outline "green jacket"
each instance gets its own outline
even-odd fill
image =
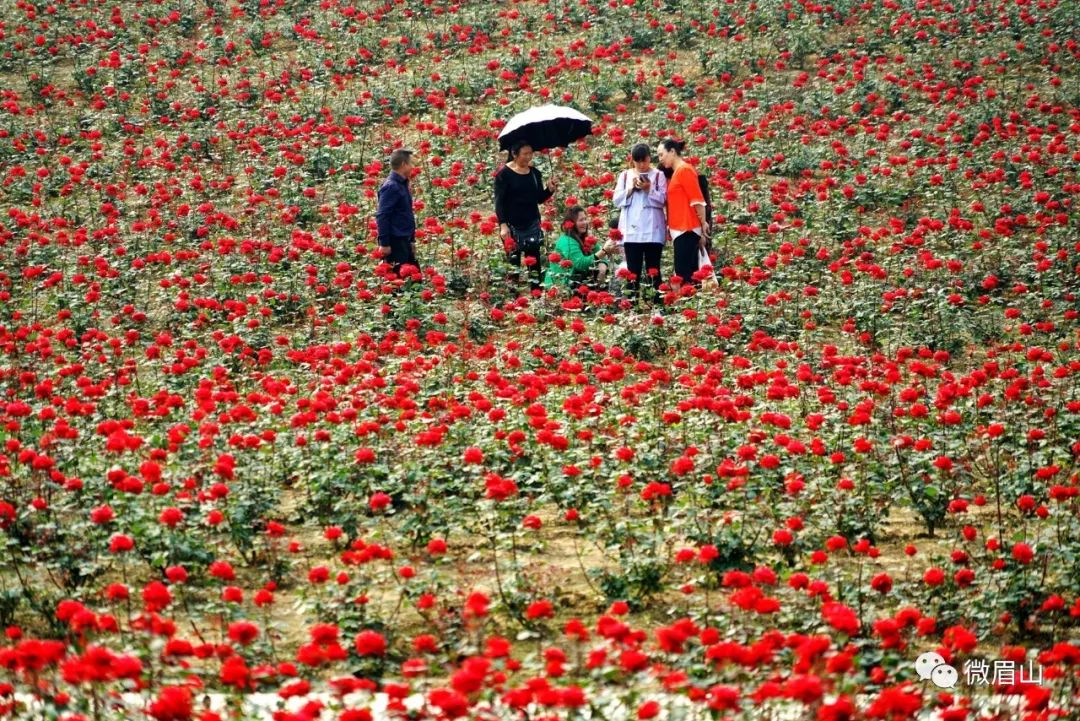
[[[544,282],[546,287],[557,285],[569,288],[573,286],[575,282],[581,282],[584,274],[592,268],[597,260],[595,254],[585,254],[580,243],[574,238],[565,233],[557,239],[553,251],[560,256],[560,261],[548,264]],[[562,267],[561,260],[570,260],[572,265],[568,268]]]

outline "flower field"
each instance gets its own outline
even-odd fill
[[[342,0],[10,0],[0,17],[0,534],[0,718],[163,721],[255,719],[244,699],[276,693],[275,721],[673,719],[1069,719],[1080,715],[1080,15],[1074,0],[722,0],[562,0],[346,2]],[[717,285],[666,291],[662,315],[600,290],[567,294],[508,283],[492,201],[500,129],[512,114],[546,102],[572,106],[594,119],[592,137],[536,159],[560,189],[542,209],[550,246],[567,205],[587,208],[595,244],[608,239],[615,179],[635,143],[685,138],[687,158],[711,181]],[[414,148],[418,271],[398,278],[376,252],[376,195],[395,147]],[[960,673],[951,689],[919,677],[914,660],[933,651]],[[977,678],[968,672],[983,665],[1040,673]]]

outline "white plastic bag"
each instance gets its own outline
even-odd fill
[[[627,270],[627,265],[625,253],[620,245],[619,254],[621,261],[617,268],[610,273],[608,281],[608,291],[614,294],[620,293],[625,281],[625,275],[620,275],[620,272]]]
[[[715,288],[719,286],[719,281],[714,270],[712,268],[712,263],[707,252],[704,248],[699,248],[698,259],[699,269],[709,267],[709,275],[702,280],[703,287]]]

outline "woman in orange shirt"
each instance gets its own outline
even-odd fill
[[[674,274],[684,283],[701,283],[693,280],[694,273],[699,269],[698,260],[699,249],[704,249],[706,240],[712,231],[706,219],[706,204],[700,188],[697,171],[691,164],[682,158],[681,154],[685,147],[685,141],[676,141],[669,138],[659,143],[657,149],[659,164],[673,171],[668,183],[666,203],[669,232],[673,241],[674,259]]]

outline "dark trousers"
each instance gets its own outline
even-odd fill
[[[402,265],[408,264],[419,267],[418,262],[412,249],[412,246],[415,241],[415,236],[391,236],[389,239],[390,254],[384,257],[385,261],[391,264],[395,274],[400,275]]]
[[[533,263],[527,264],[531,289],[541,288],[545,272],[546,255],[544,253],[544,239],[543,232],[540,228],[539,221],[526,229],[518,229],[511,227],[511,236],[515,241],[515,248],[506,255],[509,263],[520,268],[526,258],[533,258]],[[540,237],[540,246],[531,250],[524,250],[516,245],[516,241],[523,231],[527,235]],[[544,257],[544,262],[540,259]]]
[[[692,231],[686,231],[673,240],[674,258],[674,274],[682,279],[683,284],[692,284],[699,285],[699,282],[693,280],[692,276],[699,269],[698,258],[700,236]]]
[[[626,261],[628,272],[634,277],[626,282],[626,295],[637,295],[643,275],[646,282],[652,286],[653,291],[649,296],[649,300],[655,301],[658,297],[658,291],[662,280],[660,272],[663,245],[658,243],[624,243],[622,247]],[[655,270],[655,274],[649,274],[650,270]]]

